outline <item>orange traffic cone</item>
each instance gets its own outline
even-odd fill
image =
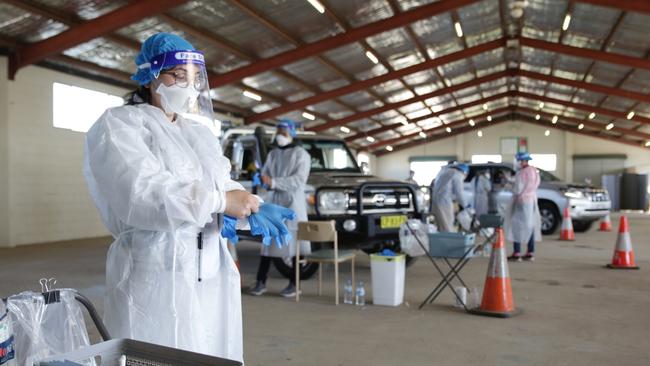
[[[566,241],[571,241],[575,240],[575,235],[572,223],[569,207],[567,206],[564,210],[562,225],[560,239]]]
[[[612,231],[612,227],[610,217],[608,213],[601,221],[599,231],[609,232]]]
[[[507,256],[504,241],[503,228],[497,228],[497,236],[490,259],[488,270],[485,283],[481,305],[478,308],[469,310],[470,313],[480,315],[505,318],[511,317],[519,313],[515,306],[512,296],[512,291],[507,262]]]
[[[611,264],[608,264],[607,267],[613,269],[640,269],[636,266],[629,230],[628,221],[626,216],[620,216],[619,232],[615,249]]]

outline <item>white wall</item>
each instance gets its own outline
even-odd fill
[[[100,220],[97,211],[89,197],[82,173],[82,166],[84,134],[52,127],[52,83],[59,82],[122,96],[127,90],[38,67],[28,67],[19,71],[15,81],[7,81],[6,76],[6,58],[0,58],[0,75],[0,113],[4,100],[7,106],[6,114],[0,114],[0,139],[2,138],[2,126],[8,126],[8,144],[0,142],[0,149],[8,149],[8,154],[0,154],[8,157],[8,167],[4,168],[0,159],[0,176],[8,178],[8,210],[2,210],[2,198],[0,198],[0,220],[5,212],[9,211],[9,218],[0,227],[4,235],[0,237],[0,246],[10,246],[108,235]],[[6,89],[6,97],[2,96],[2,89]]]
[[[573,176],[572,158],[574,154],[627,154],[626,167],[638,173],[650,173],[650,154],[648,150],[631,146],[571,133],[550,128],[550,137],[543,136],[546,128],[528,123],[518,122],[507,122],[483,129],[483,138],[478,138],[476,132],[468,133],[398,151],[378,157],[376,165],[378,175],[389,178],[403,178],[408,176],[409,166],[409,158],[415,156],[441,156],[456,155],[459,160],[470,160],[472,155],[479,154],[500,154],[500,138],[505,137],[527,137],[530,153],[552,153],[558,155],[557,168],[554,174],[563,179],[571,180]]]

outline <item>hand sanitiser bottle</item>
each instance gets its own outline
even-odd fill
[[[345,284],[344,289],[344,304],[352,304],[354,303],[353,296],[354,296],[353,291],[353,287],[352,280],[348,279]]]
[[[365,292],[364,283],[360,280],[356,289],[355,304],[358,306],[365,306]]]
[[[14,344],[14,339],[11,322],[8,311],[5,306],[4,302],[0,299],[0,365],[5,366],[15,366],[17,365],[15,357]]]

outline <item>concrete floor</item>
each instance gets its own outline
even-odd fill
[[[406,303],[398,308],[367,306],[333,305],[331,272],[327,270],[326,297],[316,297],[316,281],[306,280],[303,299],[299,304],[276,295],[287,283],[274,270],[269,281],[270,292],[261,297],[243,296],[245,358],[248,365],[608,365],[649,365],[650,293],[650,244],[650,216],[632,215],[630,221],[632,238],[640,271],[615,271],[602,268],[611,258],[617,233],[601,233],[594,230],[578,235],[576,242],[560,242],[550,237],[538,246],[537,261],[533,263],[510,263],[515,303],[525,312],[514,319],[496,319],[470,315],[453,308],[453,295],[447,289],[436,303],[421,310],[416,308],[439,278],[431,264],[422,258],[407,270]],[[56,244],[23,247],[0,251],[0,297],[28,289],[37,289],[40,277],[57,277],[59,285],[81,289],[101,307],[107,238]],[[252,284],[256,268],[258,247],[252,243],[243,243],[238,246],[245,285]],[[462,276],[470,286],[483,286],[487,264],[486,258],[470,261]],[[358,274],[370,290],[369,258],[361,253]]]

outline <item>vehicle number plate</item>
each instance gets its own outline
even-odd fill
[[[380,228],[383,229],[388,229],[399,228],[403,223],[407,221],[407,216],[405,215],[394,215],[392,216],[382,216],[380,219]]]

